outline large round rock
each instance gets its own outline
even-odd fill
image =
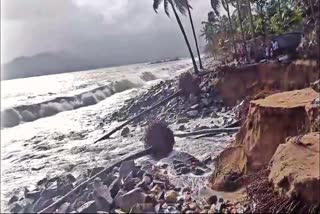
[[[190,94],[197,95],[201,92],[201,90],[199,86],[200,82],[201,82],[199,78],[195,76],[193,76],[190,72],[186,72],[186,73],[181,74],[179,78],[179,89],[183,90],[182,91],[182,94],[186,96],[189,96]]]
[[[150,124],[149,125],[146,131],[144,140],[145,146],[145,148],[153,147],[151,153],[152,157],[158,160],[167,157],[172,150],[175,142],[173,133],[164,122],[160,121],[155,121]]]

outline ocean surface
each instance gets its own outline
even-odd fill
[[[136,127],[131,129],[133,134],[131,138],[122,138],[118,132],[110,140],[95,144],[92,143],[118,123],[106,124],[101,128],[101,121],[123,105],[124,101],[134,97],[160,81],[171,78],[191,68],[192,64],[190,59],[183,59],[178,61],[156,64],[138,64],[94,70],[11,80],[1,82],[1,112],[8,108],[19,121],[13,127],[1,129],[1,211],[5,206],[6,202],[12,195],[13,191],[20,191],[23,186],[31,188],[37,181],[47,176],[58,175],[65,172],[72,172],[75,176],[89,167],[106,166],[124,156],[143,148],[142,138],[143,132],[143,127]],[[218,153],[226,146],[226,142],[230,140],[233,136],[224,136],[215,138],[198,140],[197,143],[183,139],[176,139],[176,148],[187,152],[200,158],[213,152]],[[213,123],[208,120],[200,123]],[[224,122],[216,120],[217,125]]]

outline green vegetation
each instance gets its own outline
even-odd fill
[[[207,40],[207,50],[220,55],[226,52],[237,54],[240,44],[244,48],[245,56],[248,57],[248,52],[246,43],[250,42],[252,46],[257,47],[261,44],[257,43],[257,39],[264,41],[271,36],[293,31],[302,31],[307,35],[308,43],[304,47],[320,43],[316,41],[319,34],[317,30],[319,23],[319,0],[211,0],[211,3],[213,11],[209,12],[207,21],[202,22],[203,26],[200,34]],[[217,8],[220,4],[226,15],[219,15]]]

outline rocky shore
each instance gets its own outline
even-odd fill
[[[142,116],[120,131],[120,137],[128,139],[138,128],[145,127],[153,120],[165,121],[177,138],[187,138],[195,143],[200,139],[228,135],[234,140],[222,152],[210,151],[210,155],[200,159],[184,152],[174,150],[165,158],[157,160],[149,156],[130,161],[122,162],[121,167],[114,167],[111,173],[104,173],[95,178],[57,205],[47,210],[43,210],[84,181],[91,178],[105,168],[105,166],[93,168],[76,177],[69,173],[53,178],[47,177],[38,182],[35,188],[13,193],[8,203],[10,212],[15,213],[38,212],[42,211],[60,213],[72,212],[77,213],[146,213],[150,212],[165,213],[218,213],[273,212],[279,211],[288,212],[318,212],[320,208],[318,193],[320,177],[316,158],[319,153],[319,107],[319,97],[318,84],[309,85],[317,80],[319,71],[316,62],[294,62],[288,65],[272,63],[249,65],[240,67],[207,65],[208,71],[197,77],[192,77],[184,83],[181,76],[158,84],[134,98],[127,100],[121,108],[101,120],[100,128],[115,121],[120,122],[137,115],[156,103],[173,94],[186,85],[190,93],[183,93],[175,97],[162,106]],[[235,136],[222,128],[238,127],[242,126]],[[219,129],[223,131],[212,133],[212,129]],[[300,154],[292,157],[291,153]],[[227,197],[228,193],[235,197]],[[300,172],[306,176],[299,175]]]

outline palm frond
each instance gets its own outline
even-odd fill
[[[217,16],[221,15],[220,14],[219,9],[220,4],[220,0],[211,0],[211,6]]]
[[[164,0],[154,0],[153,3],[153,8],[156,13],[157,13],[158,7],[159,9],[159,6],[162,2]]]
[[[208,13],[208,21],[211,22],[215,22],[216,20],[216,16],[214,12],[212,11]]]
[[[170,17],[169,10],[169,4],[168,0],[165,0],[164,3],[164,9],[167,16]]]
[[[175,5],[178,10],[182,15],[186,15],[186,10],[188,6],[187,0],[173,0],[175,4]]]

